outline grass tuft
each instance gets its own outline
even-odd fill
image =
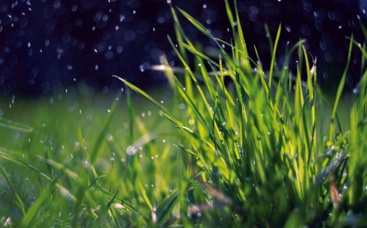
[[[197,20],[181,9],[171,7],[175,28],[176,38],[167,37],[180,62],[180,66],[171,67],[165,56],[161,56],[161,64],[150,68],[165,72],[170,88],[169,100],[160,93],[147,93],[121,77],[113,76],[125,85],[125,95],[120,90],[115,98],[107,97],[101,101],[98,96],[82,97],[62,98],[51,104],[47,101],[20,101],[12,105],[12,110],[5,110],[4,118],[0,118],[0,205],[0,217],[5,226],[79,227],[166,226],[175,225],[291,227],[306,226],[361,226],[367,222],[366,168],[367,132],[367,73],[365,66],[367,55],[365,42],[361,45],[350,36],[348,61],[336,94],[330,100],[320,89],[317,82],[317,59],[310,55],[303,45],[304,40],[278,51],[278,44],[282,37],[282,28],[280,24],[273,40],[269,31],[271,65],[264,66],[255,46],[255,56],[249,56],[251,46],[247,44],[235,2],[233,9],[227,0],[225,5],[233,36],[231,40],[219,40]],[[361,51],[361,78],[350,105],[342,101],[351,95],[343,93],[352,51]],[[211,53],[204,52],[202,45],[190,41],[179,20],[187,20],[212,42]],[[30,111],[18,122],[15,118],[25,107]],[[282,65],[277,58],[278,52],[286,52]],[[294,59],[298,59],[295,72],[290,69]],[[362,30],[367,39],[365,26],[361,23]]]

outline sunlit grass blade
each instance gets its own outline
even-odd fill
[[[149,199],[143,186],[139,180],[138,184],[141,194],[142,195],[145,202],[148,207],[149,208],[151,212],[155,212],[155,211]]]

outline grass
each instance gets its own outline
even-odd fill
[[[8,117],[6,112],[0,122],[1,145],[0,152],[0,196],[2,223],[17,226],[58,226],[62,227],[97,226],[166,226],[171,225],[240,226],[359,226],[366,223],[366,182],[367,94],[365,63],[367,56],[364,44],[360,45],[350,36],[349,53],[356,50],[361,53],[361,78],[358,94],[353,95],[353,104],[341,103],[349,62],[347,63],[337,92],[331,99],[324,95],[317,85],[317,64],[304,49],[302,40],[289,49],[283,66],[277,63],[277,45],[281,37],[281,25],[273,39],[269,38],[271,48],[271,62],[266,74],[259,55],[249,56],[238,14],[225,2],[233,36],[231,41],[217,40],[203,25],[182,10],[172,9],[177,39],[168,38],[183,67],[170,67],[164,56],[160,64],[151,69],[164,71],[171,88],[170,99],[162,100],[162,95],[143,91],[122,78],[116,76],[126,87],[123,93],[119,92],[115,98],[104,98],[113,103],[108,106],[93,96],[78,99],[65,97],[52,101],[15,101]],[[188,21],[212,41],[214,53],[206,53],[199,44],[193,44],[187,37],[180,24],[179,16]],[[294,58],[298,59],[297,70],[292,73],[288,66]],[[136,104],[141,97],[149,102],[141,106]],[[340,114],[340,108],[351,110]],[[131,96],[131,90],[140,96]],[[24,116],[24,110],[30,111]],[[367,38],[367,33],[361,24]]]

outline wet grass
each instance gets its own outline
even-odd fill
[[[0,152],[0,215],[4,224],[11,221],[17,226],[64,226],[68,227],[119,226],[167,226],[171,224],[186,226],[200,224],[208,226],[311,226],[358,226],[366,222],[366,147],[367,85],[364,65],[367,58],[364,45],[359,45],[350,37],[349,51],[360,51],[362,75],[358,93],[351,95],[343,95],[343,89],[348,70],[348,62],[342,75],[342,80],[336,94],[327,98],[317,86],[317,62],[311,58],[300,42],[289,48],[284,64],[280,66],[276,64],[277,43],[281,36],[281,25],[273,40],[269,35],[272,62],[266,75],[259,56],[249,56],[236,9],[232,11],[227,2],[227,12],[234,38],[230,41],[216,40],[205,27],[185,12],[172,10],[174,16],[177,40],[169,39],[183,67],[171,68],[163,56],[161,65],[151,66],[155,70],[163,70],[171,87],[171,94],[162,100],[162,94],[150,93],[141,90],[120,77],[116,76],[125,86],[125,90],[112,97],[91,96],[76,98],[75,94],[52,100],[5,101],[7,108],[0,122],[1,145]],[[202,51],[202,47],[193,44],[186,36],[177,17],[177,12],[210,39],[213,44],[214,56]],[[297,71],[292,75],[287,65],[295,56],[298,60]]]

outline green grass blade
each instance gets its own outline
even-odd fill
[[[27,213],[27,209],[28,210],[26,205],[21,198],[18,193],[13,186],[13,185],[9,178],[7,174],[1,165],[0,164],[0,169],[7,182],[11,189],[14,193],[15,196],[17,200],[17,202],[20,207],[21,211],[23,215],[23,216]]]
[[[331,119],[330,129],[329,136],[329,140],[332,140],[332,136],[334,135],[335,130],[334,125],[335,127],[334,123],[337,112],[337,108],[339,104],[339,101],[342,95],[343,90],[344,88],[347,75],[351,58],[352,49],[353,45],[353,39],[354,41],[353,34],[350,38],[349,46],[348,51],[347,63],[343,74],[336,93],[334,105],[332,112]],[[339,121],[340,120],[337,120],[338,125],[340,132],[341,130],[341,125]]]
[[[100,132],[94,145],[90,156],[90,163],[93,164],[94,164],[98,156],[104,140],[105,136],[107,132],[112,119],[116,111],[117,107],[119,103],[119,99],[121,95],[121,91],[120,93],[119,91],[110,109],[103,125],[101,128]]]
[[[143,186],[140,181],[138,181],[138,185],[144,200],[146,204],[149,208],[151,212],[155,212],[153,207],[149,199]]]
[[[163,224],[167,218],[171,213],[173,210],[173,209],[177,202],[179,194],[177,190],[175,190],[168,196],[163,200],[157,208],[156,213],[158,215],[157,218],[157,223],[159,224]]]
[[[47,201],[51,203],[53,201],[52,198],[52,194],[55,187],[56,182],[54,181],[44,189],[41,193],[37,199],[29,209],[27,213],[24,217],[21,222],[20,227],[34,227],[40,225],[36,223],[43,217],[47,217],[47,214],[41,214],[43,205],[45,205]]]
[[[32,132],[33,130],[33,128],[16,122],[9,120],[3,119],[5,118],[0,118],[0,126],[3,127],[8,128],[14,130],[25,132]]]

